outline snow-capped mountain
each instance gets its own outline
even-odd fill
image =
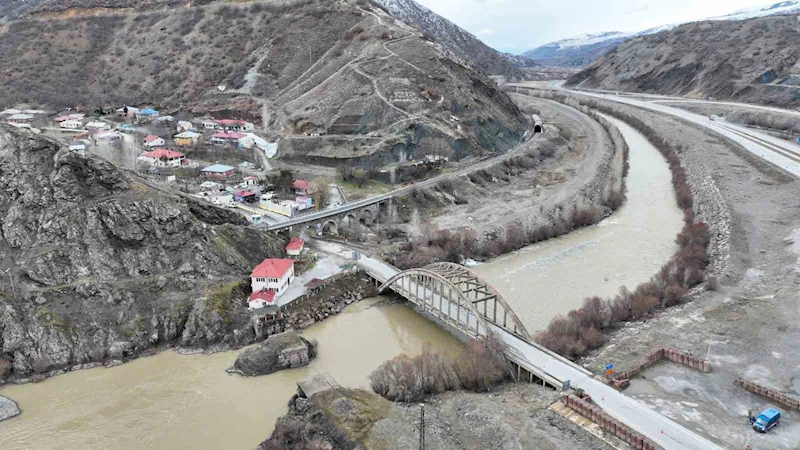
[[[441,16],[412,0],[375,0],[384,10],[397,19],[417,28],[460,57],[468,61],[477,68],[490,75],[518,75],[518,68],[525,59],[517,56],[502,53],[489,47],[473,35]],[[536,65],[529,61],[525,62],[529,65]]]
[[[523,53],[522,56],[533,60],[546,66],[575,67],[581,67],[586,66],[623,42],[639,37],[673,29],[682,24],[672,24],[657,27],[642,31],[629,33],[615,31],[582,35],[549,43]],[[788,0],[763,6],[748,8],[726,15],[708,18],[703,20],[742,20],[773,15],[788,14],[800,14],[800,0]]]
[[[712,18],[708,20],[742,20],[773,15],[790,14],[800,14],[800,0],[788,0],[764,6],[748,8],[737,11],[728,15]]]

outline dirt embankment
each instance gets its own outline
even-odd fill
[[[548,408],[558,399],[558,394],[545,388],[530,384],[514,383],[504,385],[488,394],[478,394],[461,391],[434,396],[425,403],[426,448],[441,450],[472,448],[477,449],[576,449],[611,449],[607,444]],[[418,405],[409,406],[390,402],[369,391],[340,389],[315,394],[310,400],[296,396],[289,402],[289,413],[278,420],[273,435],[258,448],[266,450],[278,449],[285,450],[312,448],[316,445],[345,449],[365,448],[380,450],[416,448],[419,441],[419,426],[420,409]]]
[[[620,109],[636,115],[681,150],[680,158],[693,192],[695,213],[709,226],[712,238],[709,248],[709,269],[719,277],[721,286],[718,291],[697,292],[690,303],[661,313],[644,323],[629,324],[612,334],[609,344],[581,362],[596,372],[602,371],[605,364],[614,363],[622,370],[658,346],[668,345],[710,360],[713,372],[706,374],[666,363],[647,369],[625,392],[653,406],[656,410],[730,448],[742,448],[749,443],[755,448],[795,448],[800,436],[800,414],[786,410],[778,432],[758,435],[748,426],[747,410],[759,411],[769,406],[777,406],[734,385],[733,380],[743,377],[800,399],[800,357],[794,350],[800,331],[794,318],[800,305],[800,253],[795,242],[800,241],[800,183],[731,142],[711,132],[675,119],[630,107],[617,105]]]
[[[477,244],[459,242],[462,254],[428,255],[423,258],[416,257],[406,265],[418,265],[427,259],[464,257],[479,259],[498,255],[537,241],[565,233],[577,227],[595,223],[605,217],[620,204],[624,194],[623,181],[626,145],[616,128],[574,108],[551,101],[516,95],[515,99],[523,110],[540,114],[545,119],[545,133],[534,141],[528,150],[493,166],[461,177],[444,180],[435,187],[415,190],[408,196],[398,199],[393,220],[381,222],[396,235],[406,234],[412,237],[431,236],[436,229],[463,232]],[[431,245],[405,245],[401,251],[410,254],[429,253]],[[419,251],[416,247],[429,247]]]

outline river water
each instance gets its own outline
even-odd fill
[[[367,375],[382,362],[402,353],[417,355],[426,341],[433,347],[455,355],[462,344],[449,334],[405,305],[373,305],[380,299],[372,298],[349,306],[342,313],[306,330],[302,336],[319,341],[319,356],[307,367],[282,371],[267,376],[249,377],[226,374],[225,369],[232,366],[238,352],[223,352],[210,355],[183,355],[168,351],[108,369],[102,367],[63,374],[40,383],[0,387],[0,394],[16,401],[23,412],[19,417],[0,422],[0,449],[190,449],[252,449],[269,436],[278,417],[286,413],[288,400],[296,391],[296,382],[317,372],[329,372],[341,386],[369,388]]]
[[[622,285],[632,288],[653,276],[678,248],[674,241],[682,225],[682,212],[677,206],[668,165],[660,153],[639,132],[617,120],[611,119],[622,132],[630,148],[630,169],[627,179],[627,202],[612,215],[594,226],[584,228],[561,237],[535,244],[472,268],[477,273],[497,289],[517,314],[530,333],[543,329],[554,316],[580,307],[584,298],[595,295],[606,297],[617,293]]]
[[[169,351],[109,369],[97,368],[60,375],[40,383],[1,387],[0,394],[18,402],[23,414],[0,423],[0,449],[90,449],[113,448],[140,449],[190,448],[195,449],[251,449],[270,434],[276,418],[285,413],[287,401],[296,390],[296,381],[317,372],[329,372],[343,387],[368,387],[367,375],[382,362],[401,353],[417,354],[425,343],[454,354],[462,345],[448,333],[404,305],[375,305],[377,298],[350,305],[344,312],[304,331],[304,337],[319,340],[320,354],[309,367],[283,371],[266,376],[248,378],[224,373],[232,365],[238,352],[224,352],[211,355],[182,355]],[[627,204],[599,224],[549,241],[537,244],[479,266],[474,269],[501,292],[531,332],[543,328],[553,316],[578,307],[586,295],[613,295],[621,285],[632,287],[653,275],[675,250],[674,238],[681,226],[681,214],[675,203],[668,167],[659,153],[640,135],[625,124],[617,123],[631,146]]]

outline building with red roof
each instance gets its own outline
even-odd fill
[[[280,259],[268,258],[254,268],[251,274],[251,282],[252,292],[256,292],[264,290],[274,291],[277,297],[284,293],[294,279],[294,260],[290,259]]]
[[[304,247],[304,240],[299,237],[292,237],[288,243],[285,248],[287,255],[295,257],[300,255]]]
[[[180,167],[185,159],[185,155],[183,153],[177,152],[164,148],[160,148],[158,149],[144,153],[139,158],[139,160],[144,162],[153,166],[168,167]]]
[[[297,195],[306,196],[309,192],[310,182],[306,180],[298,179],[293,181],[292,187]]]
[[[147,135],[144,139],[144,145],[148,147],[161,147],[165,145],[166,144],[164,139],[155,135]]]
[[[221,131],[213,134],[209,140],[213,143],[229,144],[232,143],[238,144],[240,140],[247,137],[247,135],[243,133],[235,132],[227,132]]]
[[[249,309],[258,309],[263,308],[269,306],[273,306],[275,302],[276,293],[272,291],[268,290],[260,290],[262,291],[253,292],[248,298],[248,305]]]

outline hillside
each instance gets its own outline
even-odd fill
[[[0,25],[0,59],[16,62],[0,69],[0,105],[6,106],[26,102],[53,107],[152,104],[166,111],[181,109],[200,114],[211,111],[231,111],[259,122],[273,138],[283,138],[282,155],[321,163],[371,156],[384,161],[410,154],[420,147],[438,148],[454,157],[508,149],[519,141],[525,125],[522,115],[506,95],[496,90],[490,80],[442,45],[425,39],[420,32],[365,2],[302,0],[167,8],[166,2],[141,0],[148,8],[165,7],[159,11],[131,12],[111,8],[91,10],[91,15],[81,15],[73,9],[45,14],[40,11],[52,3],[40,3],[37,18]],[[329,134],[319,139],[306,139],[308,134]],[[74,0],[85,7],[94,0]]]
[[[530,59],[545,66],[558,67],[581,68],[587,66],[622,43],[639,37],[657,33],[675,28],[678,24],[671,24],[636,32],[621,32],[615,31],[590,34],[560,40],[548,43],[523,53],[522,56]],[[800,13],[800,0],[788,0],[779,2],[745,9],[726,15],[708,18],[707,20],[733,21],[777,15],[796,14]]]
[[[489,75],[522,76],[518,68],[524,66],[535,66],[535,64],[522,58],[501,53],[486,45],[477,38],[448,20],[412,0],[373,0],[393,16],[413,26],[417,26],[420,30],[433,37],[435,41],[452,51],[458,56],[469,61],[477,68]]]
[[[718,21],[687,24],[659,34],[642,37],[623,44],[568,80],[569,86],[643,92],[661,94],[736,100],[785,106],[797,106],[800,102],[800,46],[800,22],[797,16],[775,16],[741,21]]]
[[[278,236],[248,228],[240,215],[160,190],[100,159],[85,158],[59,148],[57,143],[1,124],[0,129],[0,285],[0,360],[11,361],[11,377],[23,377],[86,363],[129,358],[158,346],[175,345],[204,348],[215,344],[242,345],[256,339],[243,300],[245,294],[235,295],[236,286],[262,258],[281,255],[284,243]]]

